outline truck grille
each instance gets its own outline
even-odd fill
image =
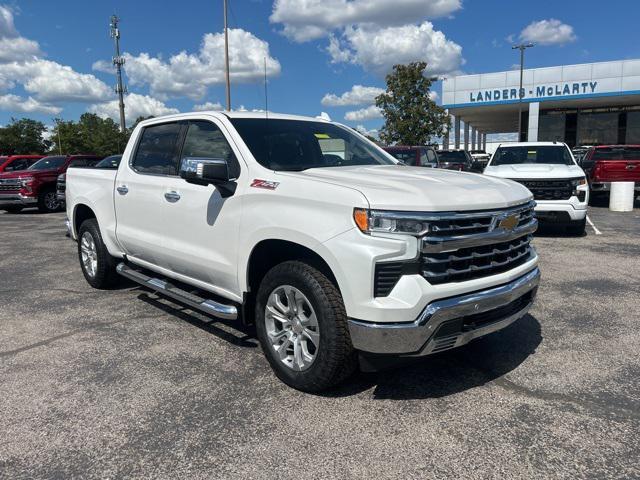
[[[19,180],[9,179],[5,180],[0,180],[0,191],[4,192],[9,191],[19,191],[21,187],[21,184]]]
[[[535,200],[566,200],[570,199],[574,190],[570,180],[563,179],[557,180],[533,180],[511,179],[523,185],[533,193]]]
[[[422,259],[422,274],[427,281],[432,284],[438,284],[456,281],[464,281],[504,272],[516,267],[526,262],[530,255],[530,246],[531,236],[527,235],[513,240],[501,243],[461,249],[454,252],[423,254]]]
[[[531,242],[533,233],[537,227],[537,221],[534,214],[535,201],[527,204],[500,210],[464,213],[432,214],[427,213],[419,215],[429,222],[429,231],[421,240],[422,244],[421,253],[417,259],[409,262],[381,262],[375,265],[374,288],[374,296],[387,296],[402,276],[410,274],[420,274],[431,284],[438,284],[466,281],[506,272],[527,262],[532,256]]]

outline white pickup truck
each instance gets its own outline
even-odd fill
[[[67,215],[71,237],[77,240],[79,260],[85,278],[94,288],[109,288],[120,274],[194,309],[225,319],[254,324],[266,358],[281,381],[306,392],[324,390],[347,378],[359,365],[364,369],[378,369],[385,359],[428,355],[465,344],[471,340],[503,328],[526,314],[535,296],[540,276],[537,255],[529,241],[537,226],[531,192],[515,182],[468,173],[405,166],[352,129],[326,120],[275,114],[202,112],[169,116],[141,122],[133,132],[118,169],[69,169],[67,176]]]
[[[589,192],[589,187],[585,173],[576,161],[567,145],[559,142],[520,142],[499,145],[484,171],[486,175],[511,179],[524,185],[533,193],[536,204],[536,215],[540,221],[563,225],[570,234],[583,235],[585,230]]]

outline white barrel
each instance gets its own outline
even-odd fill
[[[611,211],[622,212],[628,212],[633,210],[633,208],[635,193],[634,189],[635,185],[634,182],[612,182],[610,190],[610,201],[609,208]]]

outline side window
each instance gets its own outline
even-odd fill
[[[28,164],[26,160],[23,160],[19,159],[14,161],[11,164],[5,168],[6,171],[14,171],[23,170],[27,168]]]
[[[179,123],[168,123],[166,124],[154,125],[144,128],[132,164],[133,168],[138,172],[143,173],[161,175],[177,175],[178,137],[179,139],[181,126]]]
[[[240,166],[231,148],[224,135],[216,125],[211,122],[205,121],[192,121],[189,124],[182,152],[182,158],[189,157],[214,158],[224,159],[228,162],[230,178],[238,178],[240,174]]]
[[[423,151],[423,155],[421,158],[422,163],[420,164],[425,165],[429,164],[435,166],[437,165],[437,157],[435,153],[432,149],[426,149],[424,150]],[[424,161],[422,161],[422,157],[424,157]]]

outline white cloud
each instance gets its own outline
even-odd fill
[[[461,8],[461,0],[397,0],[393,1],[385,0],[275,0],[270,18],[271,23],[278,23],[284,26],[283,33],[289,38],[299,42],[307,41],[327,36],[331,31],[355,24],[374,24],[380,27],[401,25],[429,18],[435,18],[449,15]]]
[[[216,111],[223,110],[223,106],[218,102],[206,102],[202,104],[197,104],[193,106],[193,110],[196,111]]]
[[[36,112],[55,115],[59,114],[62,110],[62,108],[52,105],[42,103],[32,97],[24,98],[14,94],[8,94],[4,95],[0,95],[0,110],[5,110],[15,112],[31,113]]]
[[[421,25],[407,25],[399,27],[389,27],[384,29],[364,27],[349,27],[344,32],[342,50],[348,49],[351,53],[351,62],[360,65],[366,70],[382,75],[389,72],[394,64],[405,64],[415,61],[427,61],[426,73],[434,75],[456,71],[464,63],[461,46],[446,38],[442,32],[434,30],[432,23],[424,21]]]
[[[575,41],[576,37],[572,26],[563,23],[559,20],[553,19],[534,21],[522,30],[520,34],[520,39],[524,41],[536,43],[542,45],[561,45]]]
[[[358,132],[366,136],[369,136],[374,138],[378,138],[379,132],[377,129],[368,129],[362,125],[357,125],[355,128]]]
[[[21,36],[15,27],[13,11],[5,6],[0,6],[0,90],[9,91],[0,97],[0,109],[13,112],[58,114],[62,111],[61,102],[93,102],[105,100],[113,95],[111,89],[94,75],[78,73],[70,67],[44,58],[37,42]],[[10,91],[20,86],[29,96],[25,98]]]
[[[327,94],[321,99],[321,104],[325,106],[334,106],[370,105],[374,103],[377,96],[385,92],[385,89],[359,85],[354,85],[350,91],[345,92],[339,96],[335,94]]]
[[[439,96],[437,92],[432,90],[429,92],[429,96],[430,100],[434,101],[435,102],[438,100]]]
[[[382,114],[380,109],[376,105],[371,105],[371,106],[354,111],[350,111],[346,112],[345,116],[345,120],[350,121],[362,121],[380,118],[382,118]]]
[[[128,124],[132,123],[139,117],[158,116],[179,113],[178,109],[166,106],[163,102],[155,98],[145,95],[130,93],[124,98],[125,108],[125,117]],[[94,113],[103,118],[111,118],[115,120],[119,120],[119,110],[118,99],[93,105],[88,108],[89,112]]]
[[[131,86],[149,86],[151,94],[162,99],[174,97],[186,97],[199,100],[204,97],[209,86],[223,84],[225,80],[224,65],[224,33],[208,33],[204,35],[200,50],[196,53],[188,53],[184,51],[172,56],[167,60],[144,53],[135,56],[128,53],[124,55],[126,61],[125,70]],[[270,55],[268,42],[261,40],[251,33],[241,29],[229,29],[229,53],[231,82],[238,83],[262,81],[264,77],[265,57],[267,77],[279,76],[281,69],[279,61]],[[110,64],[105,61],[94,62],[93,69],[100,71],[112,71]]]

